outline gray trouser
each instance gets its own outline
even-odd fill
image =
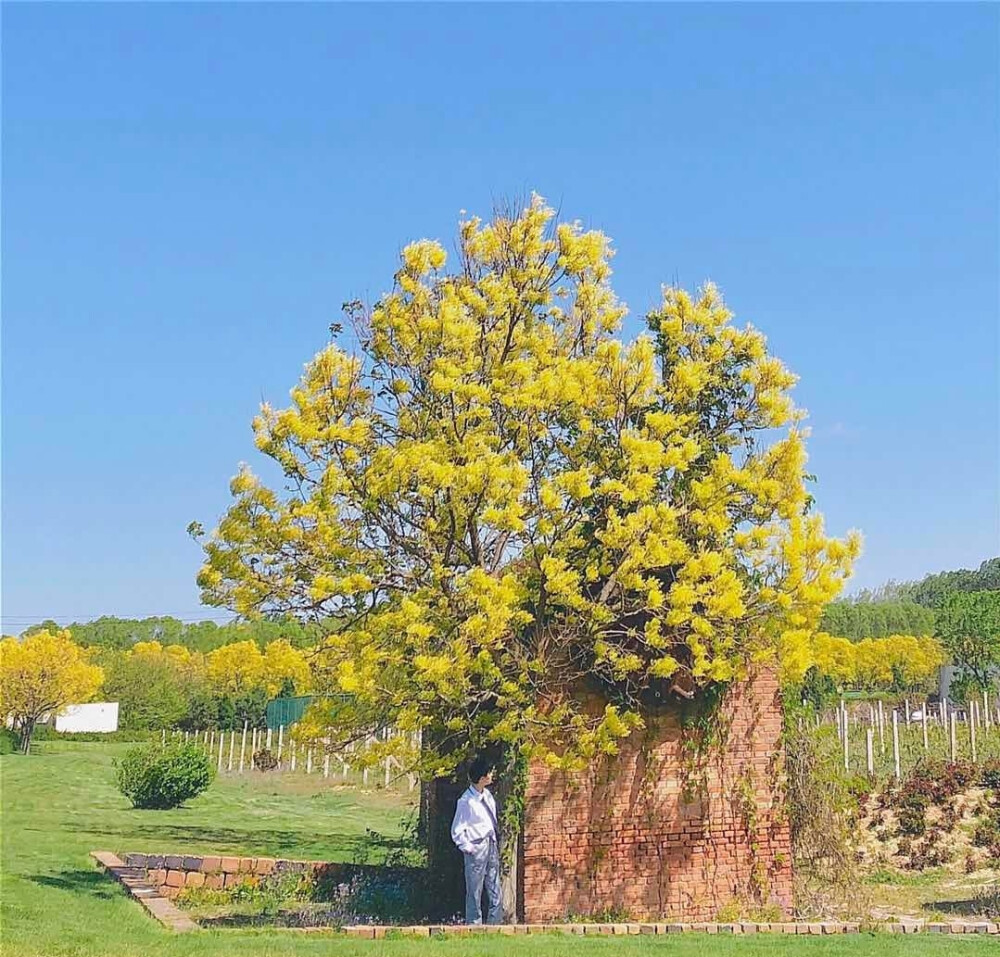
[[[474,852],[464,855],[466,891],[466,924],[482,924],[482,896],[485,887],[488,904],[488,913],[487,924],[499,924],[503,922],[500,875],[500,861],[497,841],[491,837],[481,842]]]

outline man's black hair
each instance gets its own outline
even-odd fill
[[[482,778],[489,774],[495,767],[494,763],[481,755],[475,758],[470,765],[469,770],[469,778],[472,783],[476,783]]]

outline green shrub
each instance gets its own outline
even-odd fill
[[[157,743],[150,743],[131,748],[115,766],[118,787],[131,801],[135,808],[158,809],[174,808],[205,790],[214,778],[214,767],[205,750],[197,744],[169,744],[164,747]]]
[[[992,758],[985,761],[982,769],[980,781],[983,787],[995,789],[1000,793],[1000,759]]]
[[[161,732],[148,730],[132,730],[122,729],[112,732],[68,732],[56,731],[50,726],[44,725],[35,727],[32,737],[32,744],[37,742],[48,741],[80,742],[89,743],[97,742],[104,743],[134,743],[153,740],[160,741]]]
[[[899,834],[909,836],[919,836],[924,834],[926,830],[926,813],[929,803],[928,799],[925,795],[905,790],[896,800],[896,806]]]
[[[975,913],[990,919],[1000,918],[1000,882],[994,882],[981,887],[977,892],[974,907]]]
[[[977,824],[973,836],[973,843],[977,846],[985,848],[996,861],[1000,864],[1000,806],[989,809]]]

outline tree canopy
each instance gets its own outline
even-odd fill
[[[366,734],[375,721],[431,731],[428,757],[446,765],[471,748],[505,745],[566,766],[578,765],[641,726],[645,704],[731,682],[778,655],[804,656],[824,605],[836,596],[859,548],[859,538],[829,539],[807,489],[803,421],[789,394],[795,380],[752,326],[738,327],[711,283],[694,295],[667,287],[642,336],[626,345],[617,336],[625,311],[610,285],[610,240],[575,223],[554,224],[554,214],[537,196],[527,206],[461,222],[454,270],[441,244],[423,239],[404,248],[393,288],[370,309],[348,305],[360,345],[353,355],[333,343],[309,362],[284,411],[265,404],[254,422],[256,444],[287,476],[286,490],[274,490],[243,466],[230,486],[234,501],[209,539],[199,580],[204,601],[249,617],[280,612],[308,622],[337,617],[344,627],[324,642],[316,665],[327,690],[350,693],[354,704],[337,715],[341,739]],[[581,682],[600,690],[608,704],[595,714],[580,702]]]
[[[972,677],[979,689],[987,689],[993,686],[1000,671],[1000,591],[979,591],[975,592],[953,592],[944,598],[938,612],[938,634],[943,644],[958,665],[962,666]]]
[[[125,651],[102,649],[100,659],[106,669],[105,696],[120,703],[120,721],[122,729],[141,729],[179,726],[194,729],[214,727],[241,727],[246,720],[252,727],[263,724],[267,700],[283,693],[302,694],[311,688],[311,674],[306,654],[283,639],[275,639],[261,650],[256,642],[249,640],[230,642],[205,655],[180,645],[164,645],[155,641],[137,643]]]
[[[951,593],[960,592],[1000,591],[1000,556],[983,561],[977,569],[962,569],[930,574],[919,581],[907,584],[903,593],[904,597],[930,608],[938,608]]]
[[[894,635],[928,636],[933,634],[935,629],[935,616],[933,610],[911,601],[892,600],[862,601],[838,600],[827,605],[821,618],[820,628],[832,635],[858,641],[868,638],[884,638]]]
[[[87,702],[97,691],[103,679],[102,668],[90,662],[88,653],[73,642],[68,632],[41,631],[21,640],[10,637],[0,640],[0,715],[12,718],[20,738],[22,751],[28,754],[35,724],[47,714],[56,714],[67,705]]]
[[[811,666],[821,675],[830,677],[835,687],[871,690],[919,691],[931,688],[946,657],[939,642],[930,636],[893,635],[856,641],[820,632],[815,635],[812,644],[813,652]]]
[[[281,616],[250,621],[236,621],[219,625],[212,621],[186,622],[172,616],[159,616],[136,619],[103,616],[90,622],[74,622],[65,626],[77,643],[84,646],[127,650],[142,642],[157,642],[166,646],[182,646],[192,651],[209,652],[232,642],[252,640],[262,648],[269,642],[282,639],[299,648],[315,644],[326,633],[336,626],[335,622],[306,625],[293,618]],[[29,627],[22,632],[25,637],[39,631],[55,632],[63,629],[56,622],[46,621]]]

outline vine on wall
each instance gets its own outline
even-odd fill
[[[515,866],[518,845],[523,829],[529,763],[525,750],[518,749],[503,770],[503,779],[506,785],[500,812],[501,850],[501,864],[504,872],[509,873]]]

